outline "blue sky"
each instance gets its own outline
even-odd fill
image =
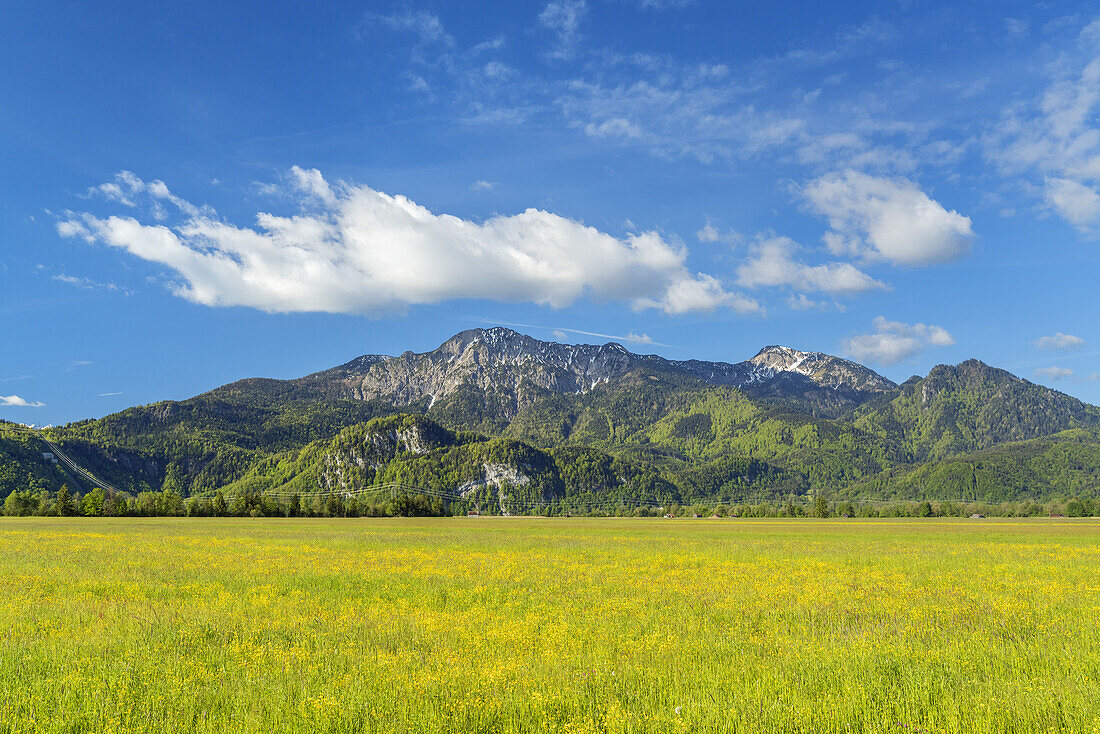
[[[187,397],[243,376],[294,377],[340,363],[360,354],[428,350],[461,329],[508,322],[539,338],[602,342],[614,337],[634,350],[675,357],[741,361],[772,342],[850,356],[897,380],[973,356],[1095,403],[1100,401],[1100,329],[1096,326],[1100,217],[1100,7],[1093,3],[743,3],[661,0],[546,0],[532,3],[231,3],[40,3],[6,8],[0,30],[0,142],[6,174],[0,182],[0,418],[43,424],[99,416],[136,404]]]

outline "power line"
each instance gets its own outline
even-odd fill
[[[108,483],[101,480],[89,471],[80,466],[66,454],[55,444],[44,436],[40,431],[24,427],[13,429],[18,432],[29,433],[41,440],[60,461],[79,476],[85,479],[94,485],[114,494],[122,492]]]

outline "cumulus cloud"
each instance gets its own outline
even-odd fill
[[[30,402],[17,395],[4,396],[0,394],[0,407],[43,407],[46,405],[41,402]]]
[[[1039,349],[1052,350],[1064,350],[1077,349],[1082,347],[1086,344],[1085,340],[1077,336],[1058,332],[1053,335],[1042,337],[1033,342],[1033,346]]]
[[[800,291],[823,292],[834,294],[852,294],[874,290],[887,289],[886,285],[876,280],[849,263],[835,262],[817,265],[809,265],[794,257],[799,245],[787,237],[771,237],[756,242],[750,247],[748,259],[738,268],[738,284],[746,288],[786,286]]]
[[[635,308],[658,308],[670,314],[680,314],[698,311],[710,311],[720,306],[727,306],[740,313],[762,312],[762,308],[757,301],[744,295],[726,292],[717,279],[712,276],[700,273],[694,277],[687,277],[679,279],[669,285],[662,300],[644,297],[634,300]]]
[[[163,181],[155,180],[148,182],[144,181],[131,172],[123,170],[115,175],[114,180],[88,189],[85,195],[89,197],[101,197],[135,209],[141,196],[145,195],[151,203],[151,211],[155,219],[164,219],[167,215],[161,202],[169,203],[191,215],[199,215],[202,211],[188,202],[172,193]]]
[[[1100,20],[1095,20],[1082,29],[1075,45],[1067,44],[1058,59],[1048,66],[1051,76],[1047,90],[1032,101],[1014,105],[1006,111],[997,129],[986,140],[987,155],[999,164],[1005,172],[1033,177],[1048,206],[1080,231],[1091,232],[1100,224],[1100,127],[1097,122],[1100,109]]]
[[[842,340],[842,347],[845,354],[860,362],[874,362],[887,366],[915,357],[927,348],[947,346],[955,343],[954,338],[942,327],[920,323],[910,324],[888,320],[881,316],[873,320],[873,333],[861,334]]]
[[[727,307],[744,313],[762,310],[752,298],[726,291],[715,277],[687,269],[687,251],[650,231],[618,238],[579,222],[537,209],[477,222],[433,212],[401,195],[391,195],[354,183],[329,184],[318,171],[294,167],[284,183],[284,194],[300,208],[292,217],[258,212],[253,226],[236,226],[210,210],[180,205],[181,221],[173,226],[146,223],[130,217],[69,213],[56,225],[60,234],[123,249],[138,257],[168,267],[180,277],[173,292],[196,303],[211,306],[244,306],[272,312],[320,312],[370,314],[400,311],[409,306],[466,298],[564,307],[580,299],[627,302],[637,309],[654,308],[673,314]]]
[[[1075,374],[1074,370],[1067,368],[1052,366],[1051,367],[1039,368],[1034,371],[1037,377],[1056,382],[1065,379],[1073,378]]]
[[[831,231],[825,235],[825,242],[834,254],[856,256],[910,265],[924,265],[955,260],[969,253],[973,236],[970,219],[953,210],[949,211],[922,191],[915,183],[903,178],[883,178],[850,170],[823,176],[810,183],[802,192],[812,211],[828,218]]]

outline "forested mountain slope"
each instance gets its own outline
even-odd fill
[[[225,488],[228,493],[258,492],[309,493],[327,490],[345,493],[376,485],[398,483],[427,488],[443,488],[464,498],[472,508],[522,511],[534,507],[547,508],[579,501],[587,505],[640,497],[658,505],[681,500],[678,488],[649,466],[615,458],[591,448],[567,448],[545,451],[515,440],[452,432],[419,415],[395,415],[348,428],[329,440],[313,442],[299,451],[276,455],[256,463],[245,477]]]
[[[241,395],[208,393],[185,401],[168,401],[128,409],[101,419],[78,422],[49,431],[74,460],[115,486],[136,491],[159,488],[165,482],[181,493],[200,492],[220,487],[240,477],[254,461],[275,452],[299,447],[313,440],[330,437],[343,428],[394,412],[390,406],[371,402],[349,400],[333,401],[285,400],[251,391]]]
[[[976,360],[969,360],[956,366],[940,365],[932,369],[927,377],[910,379],[888,401],[881,399],[860,409],[854,422],[858,428],[907,446],[917,461],[942,459],[959,453],[984,449],[999,443],[1036,438],[1075,428],[1100,429],[1100,409],[1054,390],[1034,384]]]
[[[563,457],[597,455],[624,471],[670,484],[681,499],[706,496],[774,499],[788,495],[930,496],[958,491],[957,472],[979,452],[1058,435],[1054,444],[1034,444],[973,465],[974,486],[987,493],[1016,493],[1095,492],[1088,478],[1097,467],[1087,439],[1100,431],[1100,409],[973,360],[954,366],[942,365],[899,386],[854,362],[773,345],[742,363],[667,360],[653,355],[635,355],[618,345],[566,345],[540,341],[503,328],[462,331],[431,352],[388,357],[371,354],[297,380],[244,379],[190,399],[131,408],[108,417],[51,429],[50,435],[87,468],[126,490],[172,489],[184,495],[230,486],[260,488],[337,486],[315,458],[342,456],[347,443],[378,429],[376,419],[408,421],[408,414],[424,415],[447,442],[422,455],[403,450],[369,472],[354,474],[357,482],[393,481],[395,474],[433,483],[456,483],[491,452],[531,452],[532,466],[554,464],[558,479],[532,484],[564,492]],[[5,450],[4,474],[57,486],[56,469],[23,466],[41,460],[26,448]],[[1050,450],[1066,451],[1067,436],[1085,436],[1072,454],[1079,467],[1060,469]]]
[[[69,479],[62,469],[52,462],[44,459],[43,453],[49,449],[32,434],[28,433],[19,425],[0,420],[0,500],[15,491],[25,491],[36,492],[44,490],[55,490],[62,483]]]
[[[913,469],[895,474],[889,473],[853,485],[845,492],[852,496],[907,499],[949,499],[961,501],[1004,502],[1050,496],[1100,498],[1100,435],[1079,428],[1040,438],[1009,443],[935,462],[924,463]]]

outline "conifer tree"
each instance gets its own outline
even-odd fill
[[[70,516],[75,514],[75,503],[72,497],[70,489],[67,484],[63,483],[58,491],[55,509],[57,516]]]

